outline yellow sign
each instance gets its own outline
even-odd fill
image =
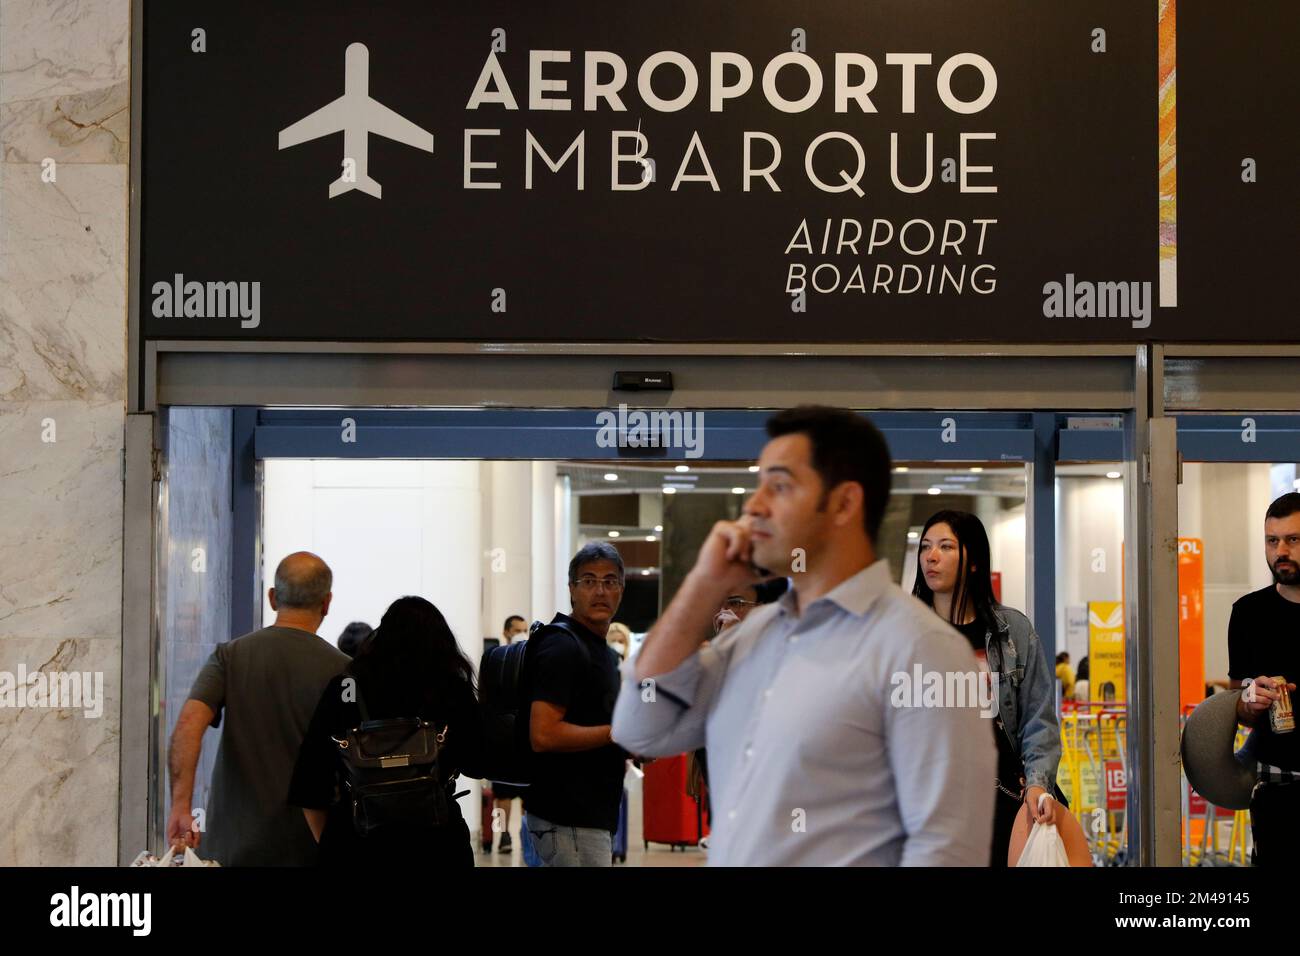
[[[1089,602],[1089,695],[1092,701],[1124,701],[1126,684],[1124,625],[1124,606],[1122,602]]]

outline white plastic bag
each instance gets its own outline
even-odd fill
[[[168,850],[161,859],[146,851],[141,852],[129,866],[134,867],[216,867],[221,865],[214,860],[203,860],[192,849],[187,847],[180,861],[175,860],[176,848],[168,848]]]
[[[1017,863],[1017,867],[1069,867],[1070,865],[1063,842],[1054,824],[1035,823]]]

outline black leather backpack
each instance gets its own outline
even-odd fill
[[[361,723],[341,738],[332,738],[345,771],[343,798],[350,802],[355,831],[362,837],[400,827],[409,830],[441,827],[450,821],[450,781],[444,782],[440,776],[439,757],[449,730],[417,717],[371,720],[358,686],[357,702],[362,718]]]

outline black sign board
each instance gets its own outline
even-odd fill
[[[872,0],[605,3],[286,0],[146,1],[141,308],[145,337],[260,340],[689,341],[1114,341],[1241,337],[1186,321],[1195,303],[1158,308],[1157,4],[1120,0]]]
[[[1300,21],[1293,0],[1256,0],[1241,4],[1187,3],[1178,7],[1178,160],[1177,225],[1178,306],[1170,312],[1174,327],[1161,332],[1164,337],[1228,341],[1299,341],[1300,328],[1296,318],[1295,260],[1300,243],[1300,174],[1297,170],[1300,135],[1296,120],[1300,91],[1295,28]]]

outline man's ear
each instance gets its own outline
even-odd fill
[[[865,510],[865,496],[862,486],[854,481],[844,481],[833,492],[833,513],[836,524],[842,525],[855,521],[861,524],[861,515]]]
[[[327,617],[332,600],[332,592],[327,594],[321,607],[321,614],[322,618]]]
[[[273,611],[278,611],[278,602],[275,588],[273,587],[268,590],[268,600]]]

